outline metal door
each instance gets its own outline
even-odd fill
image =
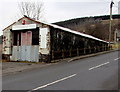
[[[39,46],[37,45],[31,47],[31,52],[30,57],[31,55],[31,60],[34,62],[39,62]]]
[[[20,46],[20,52],[21,50],[20,57],[20,61],[26,61],[26,53],[27,55],[26,50],[26,46]]]
[[[38,62],[39,60],[39,56],[38,49],[39,51],[39,46],[21,46],[21,54],[20,52],[21,59],[19,60],[24,61]]]
[[[25,61],[38,62],[39,60],[39,52],[38,54],[39,49],[39,45],[32,45],[32,32],[30,31],[26,31],[28,32],[21,32],[21,46],[13,46],[12,56],[11,60],[16,61]]]
[[[28,61],[32,61],[31,58],[32,58],[31,53],[34,53],[32,52],[31,51],[31,46],[26,46],[26,53],[25,51],[26,55],[26,60]]]
[[[11,60],[14,61],[18,61],[18,47],[17,46],[13,46],[12,55],[12,56]]]

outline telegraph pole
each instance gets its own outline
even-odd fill
[[[110,45],[111,40],[111,36],[112,24],[112,8],[114,3],[115,2],[111,1],[110,8],[110,18],[109,31],[109,47]]]

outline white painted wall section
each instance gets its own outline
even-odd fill
[[[40,28],[40,37],[41,41],[40,39],[41,45],[40,43],[40,48],[46,48],[47,46],[46,47],[47,43],[47,38],[48,28]]]
[[[48,55],[50,52],[50,43],[49,45],[50,41],[50,36],[49,32],[50,34],[49,29],[48,27],[45,28],[40,28],[39,35],[39,53]]]
[[[26,25],[16,25],[12,26],[12,30],[18,30],[31,29],[35,29],[37,27],[36,24],[28,24]]]

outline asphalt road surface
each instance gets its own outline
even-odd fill
[[[3,90],[28,90],[32,91],[37,90],[118,90],[118,62],[120,59],[119,52],[117,51],[109,53],[101,55],[100,55],[93,57],[86,58],[74,61],[62,62],[48,66],[36,69],[30,70],[31,71],[26,71],[12,75],[10,75],[4,76],[2,80],[3,80],[2,83]]]

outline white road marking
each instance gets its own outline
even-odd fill
[[[111,62],[107,62],[102,64],[101,64],[97,66],[90,68],[88,69],[90,70],[94,70],[92,69],[98,68]]]
[[[46,87],[54,84],[65,80],[73,77],[77,75],[78,74],[74,74],[72,75],[71,75],[61,79],[55,81],[42,86],[36,88],[31,91],[33,91],[44,88]]]
[[[120,60],[120,57],[113,60],[117,61],[119,58]]]

